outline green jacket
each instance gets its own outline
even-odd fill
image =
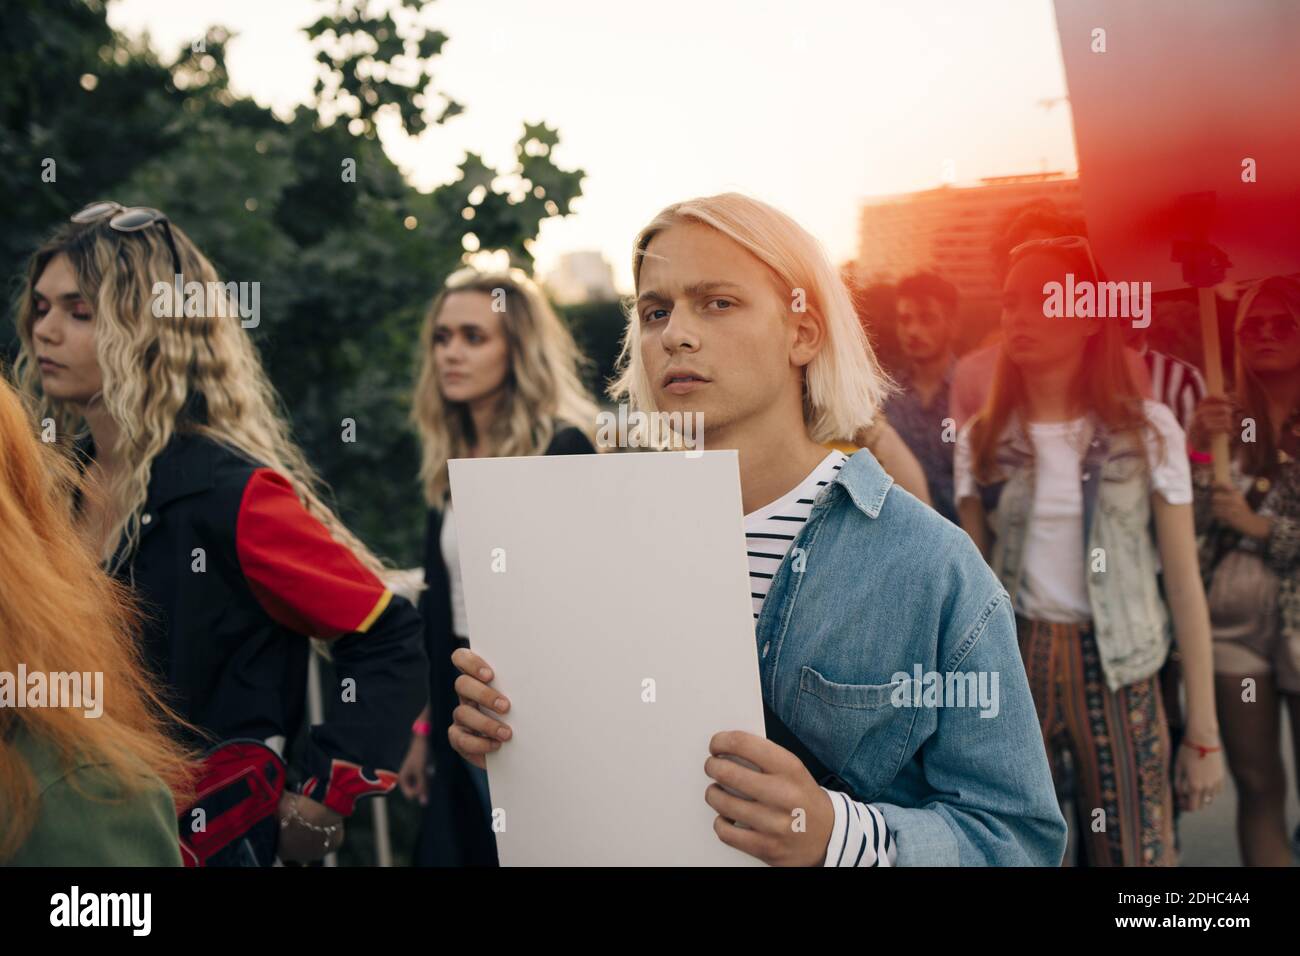
[[[169,790],[155,777],[147,788],[123,800],[119,786],[94,763],[62,764],[53,748],[32,738],[20,724],[12,741],[35,775],[39,809],[35,825],[14,856],[2,863],[11,866],[181,866],[174,802]],[[8,815],[0,797],[0,832],[4,831]]]

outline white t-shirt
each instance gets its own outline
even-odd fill
[[[458,557],[458,546],[451,504],[449,500],[443,514],[439,544],[444,563],[448,574],[453,634],[457,637],[468,638],[467,617],[465,607],[463,582]]]
[[[1088,597],[1084,550],[1083,503],[1080,481],[1081,463],[1089,436],[1085,417],[1061,423],[1031,423],[1028,428],[1035,455],[1034,501],[1022,559],[1023,575],[1016,601],[1016,612],[1030,619],[1077,624],[1093,617]],[[1161,440],[1158,444],[1155,434],[1148,433],[1146,443],[1152,489],[1174,506],[1192,502],[1190,468],[1185,449],[1185,435],[1169,407],[1150,400],[1144,402],[1144,411]],[[970,424],[960,431],[954,457],[955,500],[978,496],[971,465]]]

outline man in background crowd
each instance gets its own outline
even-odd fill
[[[957,426],[950,416],[949,394],[955,362],[954,345],[958,292],[952,284],[932,273],[919,273],[903,279],[897,287],[896,324],[899,346],[905,365],[899,377],[900,390],[887,401],[886,417],[921,464],[934,508],[949,521],[958,522],[953,502],[953,451]]]

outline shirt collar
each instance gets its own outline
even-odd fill
[[[943,375],[941,379],[941,392],[949,390],[951,386],[957,363],[957,358],[955,353],[946,367]],[[910,388],[913,382],[912,370],[909,368],[901,372],[898,377],[898,381],[901,386]]]
[[[863,513],[872,518],[878,517],[887,494],[894,481],[884,470],[870,451],[864,448],[853,454],[841,468],[831,485],[841,485],[854,503]]]
[[[154,510],[174,500],[214,487],[213,468],[218,445],[198,435],[189,433],[176,433],[151,464],[146,510]],[[76,463],[83,472],[94,456],[95,448],[91,435],[87,434],[75,440]]]

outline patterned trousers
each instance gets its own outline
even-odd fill
[[[1089,866],[1177,866],[1170,767],[1171,749],[1158,674],[1113,691],[1107,687],[1091,626],[1017,619],[1019,642],[1052,773],[1059,780],[1061,759],[1068,752],[1074,767],[1074,797],[1079,825],[1078,842]]]

